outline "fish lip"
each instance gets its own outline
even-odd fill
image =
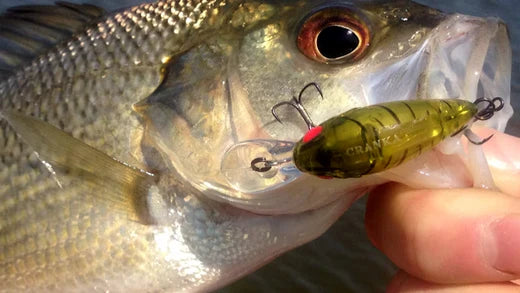
[[[473,101],[481,97],[489,98],[500,97],[504,99],[506,106],[502,111],[498,112],[494,118],[484,122],[481,124],[503,131],[509,119],[513,114],[513,110],[510,104],[510,89],[512,56],[508,30],[504,22],[497,18],[482,18],[458,14],[449,17],[433,30],[428,43],[428,63],[425,70],[424,88],[418,94],[418,98],[460,98]]]

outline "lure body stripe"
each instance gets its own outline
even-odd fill
[[[342,178],[358,177],[368,174],[384,171],[416,157],[422,153],[431,149],[446,138],[458,132],[472,120],[479,110],[475,104],[464,100],[454,99],[447,100],[418,100],[391,102],[360,108],[352,109],[323,123],[321,133],[308,142],[299,141],[296,145],[293,153],[293,157],[296,167],[303,172],[309,173],[320,176],[328,176]]]

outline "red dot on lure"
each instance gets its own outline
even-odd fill
[[[323,128],[322,126],[318,126],[313,128],[312,128],[304,135],[303,140],[304,143],[307,143],[311,141],[316,137],[322,132]]]

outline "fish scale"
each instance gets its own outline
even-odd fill
[[[183,3],[169,2],[143,5],[112,16],[37,59],[0,85],[1,111],[15,109],[34,116],[62,129],[90,145],[126,162],[137,162],[132,156],[134,146],[128,139],[128,130],[142,128],[136,116],[128,106],[148,96],[159,84],[163,56],[159,53],[175,50],[184,43],[182,38],[192,21],[201,29],[208,17],[200,12],[215,6],[216,1],[187,2]],[[146,262],[153,253],[147,241],[151,229],[130,223],[106,210],[81,198],[82,185],[60,180],[62,188],[58,188],[56,180],[43,165],[34,166],[29,158],[33,153],[30,147],[25,146],[5,120],[0,120],[0,145],[6,146],[1,150],[0,173],[0,283],[0,290],[39,288],[45,290],[59,289],[55,284],[66,284],[72,288],[84,282],[101,285],[111,278],[110,273],[131,270],[143,277],[151,274]],[[179,34],[174,44],[167,43],[169,34]],[[120,233],[123,226],[134,237],[125,237]],[[104,254],[112,255],[109,259],[98,258]]]

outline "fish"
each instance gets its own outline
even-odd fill
[[[353,108],[394,100],[459,98],[473,101],[478,96],[501,96],[505,107],[484,125],[503,130],[512,112],[509,100],[511,54],[506,26],[499,19],[447,14],[410,1],[272,1],[206,0],[177,1],[163,0],[109,13],[96,6],[59,2],[54,6],[40,5],[13,7],[0,19],[0,182],[0,292],[23,291],[212,291],[251,272],[289,250],[317,238],[333,224],[356,199],[387,179],[378,177],[326,181],[306,174],[291,173],[260,176],[240,166],[240,153],[227,156],[236,144],[245,146],[245,158],[266,151],[267,140],[271,142],[268,152],[284,151],[285,142],[297,141],[305,132],[305,126],[293,114],[280,112],[285,124],[278,124],[269,109],[309,82],[319,83],[327,99],[321,100],[303,96],[312,118],[319,123]],[[456,176],[445,182],[432,175],[421,184],[468,184]],[[430,163],[430,174],[447,177],[446,170]],[[401,171],[420,175],[422,170],[410,168]],[[226,157],[231,169],[221,168]]]

